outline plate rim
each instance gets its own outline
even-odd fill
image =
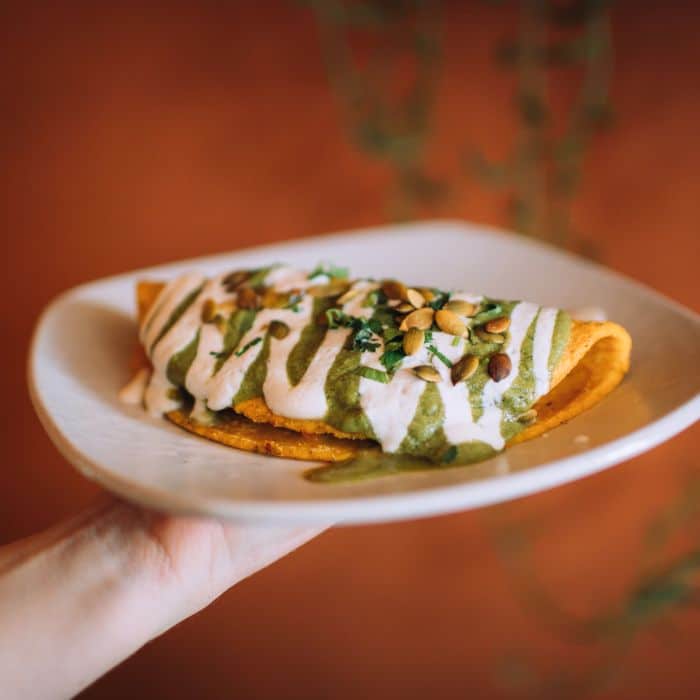
[[[92,286],[176,266],[206,264],[223,257],[251,254],[286,245],[304,246],[314,242],[345,238],[349,235],[380,235],[399,228],[408,233],[413,229],[437,226],[455,231],[472,229],[471,233],[496,235],[522,246],[544,248],[548,253],[561,256],[631,285],[637,293],[654,297],[695,323],[700,323],[700,314],[647,285],[616,271],[539,240],[524,239],[517,234],[493,227],[456,219],[431,219],[402,224],[391,224],[347,230],[309,237],[295,238],[136,269],[82,283],[58,294],[47,304],[37,318],[29,347],[27,366],[27,379],[30,399],[42,426],[62,456],[83,475],[121,497],[149,508],[176,514],[206,516],[244,522],[353,524],[387,522],[446,514],[495,504],[547,490],[599,472],[629,459],[666,441],[689,427],[700,418],[700,393],[696,395],[656,420],[632,432],[593,448],[537,465],[522,471],[490,476],[480,480],[406,491],[342,498],[289,501],[222,499],[191,494],[183,498],[173,492],[131,480],[90,459],[60,430],[42,399],[36,377],[38,345],[48,317],[63,303]],[[500,480],[505,485],[498,489],[492,487]]]

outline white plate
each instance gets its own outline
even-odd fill
[[[43,313],[36,329],[29,365],[30,392],[42,423],[64,456],[88,477],[128,499],[164,510],[201,513],[248,521],[374,522],[444,513],[498,502],[538,491],[590,474],[647,450],[692,424],[700,414],[700,319],[696,314],[633,281],[586,261],[514,235],[457,222],[426,222],[319,237],[160,266],[86,284],[59,296]],[[454,286],[503,298],[523,299],[559,307],[600,306],[629,330],[634,340],[632,369],[622,385],[599,405],[542,438],[516,446],[479,465],[406,474],[347,484],[313,484],[300,477],[310,463],[278,459],[242,452],[195,437],[161,419],[151,419],[140,409],[119,404],[116,393],[129,378],[128,362],[135,341],[134,284],[140,278],[166,279],[192,267],[209,273],[279,261],[311,268],[321,259],[349,265],[354,275],[396,276],[420,285]]]

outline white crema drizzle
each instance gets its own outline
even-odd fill
[[[223,275],[207,281],[200,275],[189,274],[176,279],[166,286],[143,321],[140,336],[145,348],[150,349],[180,302],[204,283],[202,290],[174,325],[160,338],[150,354],[154,369],[144,395],[144,402],[150,413],[159,414],[177,408],[178,402],[169,397],[173,387],[167,377],[169,359],[189,345],[199,332],[197,351],[186,375],[185,388],[195,399],[193,418],[204,420],[208,409],[216,411],[230,407],[241,387],[248,371],[262,351],[269,324],[275,320],[284,322],[289,330],[284,338],[269,337],[269,355],[262,391],[265,402],[275,414],[289,418],[323,420],[328,410],[325,387],[329,371],[351,332],[348,328],[328,329],[299,383],[292,385],[287,374],[287,358],[299,341],[304,328],[313,322],[313,296],[304,295],[295,309],[261,309],[239,342],[238,348],[250,347],[239,355],[233,351],[216,372],[217,358],[224,348],[224,336],[215,324],[201,323],[202,306],[207,298],[219,303],[234,299],[235,295],[226,291],[222,283]],[[518,376],[522,345],[532,322],[536,319],[533,351],[534,399],[548,392],[550,380],[548,366],[557,313],[522,301],[512,311],[507,344],[502,351],[509,356],[514,370],[500,382],[488,380],[482,392],[483,413],[478,421],[473,420],[467,382],[452,385],[449,367],[434,357],[425,344],[416,355],[406,356],[388,384],[361,376],[359,383],[359,402],[384,452],[395,452],[406,437],[426,384],[411,371],[417,365],[432,364],[443,378],[437,385],[444,408],[443,430],[449,443],[456,444],[478,440],[500,450],[505,445],[501,430],[503,397]],[[281,293],[329,281],[324,275],[309,281],[307,273],[281,266],[272,268],[265,283]],[[359,280],[350,288],[356,291],[341,308],[349,316],[370,318],[374,308],[362,306],[368,294],[379,286],[375,283]],[[464,341],[453,346],[454,336],[434,330],[431,344],[454,364],[465,352]],[[384,372],[380,359],[384,349],[383,341],[376,336],[379,348],[362,353],[361,365]],[[456,291],[450,298],[480,303],[481,297]]]

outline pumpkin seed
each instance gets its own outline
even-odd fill
[[[403,283],[395,280],[386,280],[382,283],[381,288],[382,292],[386,295],[388,299],[397,299],[406,300],[407,288]]]
[[[498,334],[490,333],[481,328],[477,328],[474,332],[479,339],[483,342],[490,343],[503,344],[505,341],[505,336]]]
[[[422,294],[418,291],[414,289],[407,289],[406,294],[406,299],[412,306],[416,308],[420,308],[424,306],[426,302]]]
[[[234,291],[244,282],[250,278],[250,272],[246,270],[238,270],[229,274],[223,278],[222,283],[226,290],[230,292]]]
[[[462,316],[466,316],[468,317],[474,315],[478,307],[476,305],[464,300],[451,300],[446,303],[443,308],[456,314]]]
[[[401,302],[394,308],[400,313],[409,313],[414,310],[414,306],[408,302]]]
[[[288,325],[284,322],[279,320],[272,320],[269,325],[269,333],[275,338],[281,340],[288,336],[290,329]]]
[[[508,355],[503,353],[496,353],[489,359],[488,370],[489,375],[494,381],[498,382],[506,378],[510,374],[512,367],[511,361]]]
[[[538,414],[536,409],[533,408],[525,412],[519,416],[517,420],[521,423],[525,425],[530,425],[536,422]]]
[[[508,330],[510,323],[510,318],[503,316],[505,317],[500,317],[487,322],[484,326],[485,331],[490,333],[501,334]]]
[[[423,345],[424,341],[424,331],[415,327],[411,327],[406,333],[403,338],[403,350],[408,355],[413,355],[418,352]]]
[[[262,293],[260,301],[261,306],[265,308],[280,308],[286,305],[288,301],[289,295],[286,293],[277,292],[273,287],[267,287]]]
[[[466,325],[456,314],[451,311],[445,309],[441,309],[435,313],[435,321],[440,330],[455,336],[463,336],[466,331]]]
[[[479,358],[473,355],[465,354],[458,362],[453,365],[451,372],[451,377],[453,385],[455,385],[470,378],[476,371],[479,365]]]
[[[209,323],[213,322],[217,314],[217,306],[216,302],[212,299],[208,297],[203,303],[201,311],[201,319],[203,323]]]
[[[441,381],[441,376],[437,369],[430,365],[421,365],[414,368],[413,369],[414,374],[424,381],[433,383]]]
[[[432,326],[433,318],[435,313],[433,309],[429,307],[424,307],[410,313],[404,318],[398,329],[404,332],[413,327],[423,330],[427,330]]]
[[[237,297],[237,301],[240,308],[247,309],[252,309],[254,310],[260,308],[260,298],[253,288],[247,286],[238,288]]]
[[[354,298],[363,291],[361,288],[355,287],[351,287],[337,299],[336,303],[339,305],[343,305],[348,302]]]
[[[350,285],[349,281],[342,279],[334,279],[326,284],[313,285],[307,288],[307,292],[314,297],[330,297],[339,295],[347,291]]]

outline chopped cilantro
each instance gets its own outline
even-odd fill
[[[434,344],[427,344],[426,346],[429,352],[440,360],[444,364],[449,368],[453,367],[452,366],[452,362],[442,353],[438,349]]]
[[[399,347],[387,347],[387,348],[380,358],[381,364],[390,372],[396,372],[405,356],[405,353],[400,345]]]
[[[361,306],[365,308],[371,307],[375,307],[379,302],[379,293],[377,289],[368,294]]]
[[[325,315],[328,323],[329,328],[333,329],[343,327],[350,327],[352,317],[347,314],[338,308],[330,308],[325,311]]]
[[[288,303],[282,308],[291,310],[296,313],[300,312],[299,304],[302,299],[302,294],[292,294],[289,298]]]
[[[274,266],[269,266],[261,268],[255,269],[250,271],[250,277],[246,280],[247,285],[255,288],[263,284],[267,276]]]
[[[218,352],[214,351],[210,351],[210,353],[209,354],[217,359],[223,359],[229,354],[225,350]]]
[[[441,461],[444,463],[450,463],[452,462],[457,458],[458,450],[456,445],[452,445],[446,450],[445,450],[441,456]]]
[[[332,279],[344,279],[348,277],[349,272],[348,268],[336,266],[330,263],[319,263],[313,271],[308,275],[308,279],[311,280],[324,275]]]
[[[443,307],[445,303],[449,300],[451,293],[449,292],[444,292],[439,290],[435,290],[435,296],[427,305],[437,311]]]
[[[356,372],[361,376],[368,379],[387,384],[390,380],[390,376],[385,372],[374,368],[363,366],[357,368]]]
[[[503,309],[501,305],[496,303],[487,303],[484,307],[478,314],[473,317],[472,321],[472,325],[479,325],[499,317],[503,314]]]
[[[403,335],[396,327],[388,326],[383,331],[383,336],[385,343],[385,350],[380,359],[380,361],[390,373],[396,372],[406,354],[403,349]]]
[[[235,351],[235,356],[239,357],[243,355],[247,350],[261,342],[263,338],[258,336],[249,342],[244,345],[240,350]]]
[[[363,352],[368,351],[372,352],[379,348],[380,344],[374,337],[382,333],[382,323],[376,319],[367,319],[351,316],[337,308],[332,308],[325,311],[329,328],[334,329],[342,327],[350,328],[355,331],[352,343],[352,348]]]

